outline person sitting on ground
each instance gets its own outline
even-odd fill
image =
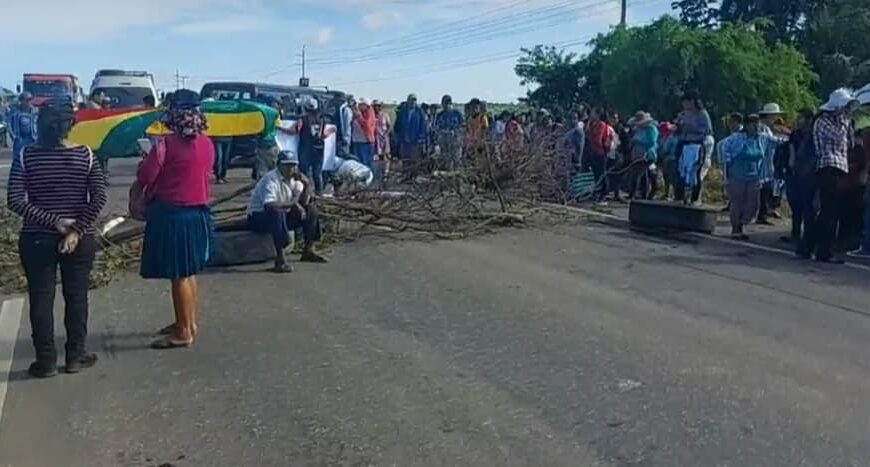
[[[325,263],[327,259],[315,251],[315,244],[321,240],[321,228],[317,209],[314,202],[312,182],[300,172],[298,159],[291,153],[283,152],[279,155],[277,167],[262,177],[253,190],[247,213],[248,228],[252,231],[272,236],[276,254],[274,271],[278,273],[290,273],[292,269],[285,256],[285,250],[290,244],[290,229],[302,228],[304,247],[301,257],[302,262]]]

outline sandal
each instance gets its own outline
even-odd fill
[[[151,343],[150,348],[157,350],[165,350],[172,349],[185,348],[189,347],[194,343],[192,338],[188,341],[182,341],[176,340],[169,336],[167,336],[162,338],[158,339]]]
[[[175,330],[175,325],[174,323],[172,324],[167,326],[159,330],[155,335],[160,336],[164,336],[171,335]],[[198,331],[198,326],[194,326],[192,330],[192,334],[196,335]]]

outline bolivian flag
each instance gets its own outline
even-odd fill
[[[172,133],[160,122],[162,115],[162,109],[125,108],[105,110],[87,109],[76,112],[76,122],[69,135],[69,142],[87,145],[100,157],[105,158],[127,157],[138,155],[137,139],[147,136],[160,136]],[[201,103],[201,108],[206,117],[209,128],[207,134],[213,137],[259,136],[264,137],[271,137],[276,129],[279,116],[277,111],[271,107],[248,101],[214,101]]]

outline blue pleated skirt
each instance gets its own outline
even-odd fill
[[[178,206],[159,201],[155,201],[149,204],[147,211],[140,274],[145,279],[179,279],[195,275],[203,270],[213,256],[214,246],[214,228],[211,213],[207,206]]]

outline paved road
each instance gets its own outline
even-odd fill
[[[338,248],[332,265],[301,265],[293,276],[273,276],[256,268],[216,271],[202,277],[203,333],[194,349],[162,353],[147,350],[148,333],[169,320],[170,307],[165,285],[129,278],[93,294],[92,347],[102,355],[99,367],[85,374],[44,381],[27,380],[23,374],[31,356],[26,321],[19,334],[0,431],[0,466],[41,466],[310,466],[352,465],[417,466],[830,466],[869,465],[870,369],[864,352],[870,337],[866,272],[860,270],[817,266],[779,255],[710,242],[686,243],[640,236],[613,227],[594,225],[543,230],[513,230],[468,241],[424,243],[365,240]]]

